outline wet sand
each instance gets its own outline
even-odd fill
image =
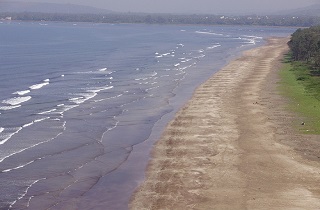
[[[315,136],[298,134],[293,128],[293,124],[299,121],[298,117],[285,111],[286,99],[278,95],[276,88],[279,81],[277,73],[280,67],[282,55],[288,50],[286,43],[289,39],[279,38],[271,38],[265,46],[246,51],[240,58],[231,62],[198,88],[193,96],[168,125],[162,136],[154,148],[151,160],[146,173],[146,179],[136,191],[129,206],[132,209],[281,209],[320,209],[320,145],[319,136]]]

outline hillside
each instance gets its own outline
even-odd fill
[[[277,15],[283,15],[300,16],[311,16],[320,17],[320,4],[316,4],[314,5],[297,9],[292,10],[288,10],[282,11],[277,13]]]

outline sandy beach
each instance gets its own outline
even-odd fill
[[[168,125],[152,152],[152,159],[149,164],[146,174],[146,179],[137,190],[133,196],[129,207],[134,210],[153,209],[320,209],[320,145],[319,136],[303,135],[293,129],[295,123],[301,123],[299,118],[285,109],[287,100],[278,94],[277,87],[279,80],[277,73],[281,65],[281,58],[288,49],[286,43],[288,38],[270,38],[265,46],[246,51],[241,57],[231,62],[207,81],[197,88],[193,96]]]

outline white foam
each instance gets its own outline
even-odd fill
[[[208,49],[212,49],[222,46],[219,44],[214,45],[206,48]]]
[[[85,100],[85,98],[83,97],[74,97],[76,98],[71,98],[68,100],[77,104],[83,103]]]
[[[97,90],[87,90],[87,92],[86,93],[82,93],[78,94],[81,96],[79,97],[69,99],[69,101],[71,101],[76,104],[78,104],[78,105],[83,103],[88,100],[95,97],[100,90],[99,89]]]
[[[263,37],[254,36],[244,35],[244,37],[252,38],[257,39],[263,39]]]
[[[25,196],[28,192],[31,187],[38,182],[47,178],[43,178],[35,181],[32,181],[32,182],[27,188],[21,196],[17,198],[18,199],[14,201],[10,204],[9,209],[11,209],[15,203],[25,197]]]
[[[69,110],[79,106],[80,105],[67,105],[65,106],[64,107],[63,112],[65,112]]]
[[[100,68],[102,69],[98,69],[98,71],[102,72],[107,70],[107,68]]]
[[[1,137],[4,139],[0,140],[0,145],[1,145],[7,142],[12,136],[16,134],[21,130],[22,130],[22,127],[19,127],[15,128],[10,128],[5,130],[10,130],[15,131],[7,134]],[[2,160],[4,159],[0,160],[0,162],[4,161]]]
[[[33,123],[34,125],[34,121],[30,122],[32,123],[28,123],[22,126],[22,128],[28,127],[32,125]]]
[[[148,91],[155,89],[160,88],[160,86],[154,86],[156,87],[152,87],[145,90]]]
[[[0,106],[0,110],[6,111],[4,110],[9,110],[21,107],[21,105],[17,105],[15,106]]]
[[[4,160],[12,156],[22,152],[29,149],[33,148],[37,146],[48,142],[56,138],[62,134],[64,132],[62,132],[58,134],[54,137],[50,139],[43,141],[25,148],[19,150],[3,157],[1,157],[0,162],[0,164]],[[0,141],[0,145],[5,143],[5,142],[11,138],[11,137],[12,136],[17,133],[23,128],[21,127],[17,128],[12,128],[7,130],[13,130],[15,129],[16,131],[9,137],[7,139]],[[65,120],[62,127],[64,128],[65,131],[66,126],[65,128],[66,123]],[[46,119],[48,119],[47,117]]]
[[[8,104],[12,106],[20,105],[22,103],[28,101],[33,97],[30,96],[27,96],[23,97],[16,97],[8,99],[2,101],[2,103]],[[14,107],[12,108],[16,108],[18,107]]]
[[[194,33],[203,34],[212,35],[223,36],[223,34],[221,34],[210,32],[197,31]]]
[[[0,127],[0,133],[2,133],[4,129],[3,127]]]
[[[12,93],[15,94],[20,95],[24,95],[31,92],[29,91],[31,90],[22,90],[24,91],[19,91]]]
[[[58,109],[53,109],[46,111],[38,113],[38,114],[43,115],[44,114],[48,114],[53,112],[57,110]]]
[[[43,83],[36,84],[29,87],[31,90],[39,89],[49,84],[49,81],[43,81]]]
[[[23,165],[18,166],[18,167],[7,169],[2,171],[3,173],[10,172],[10,171],[25,167],[26,166],[36,161],[33,160]]]
[[[122,96],[123,96],[123,94],[119,94],[119,95],[107,98],[104,99],[94,100],[95,102],[99,102],[112,99],[118,98]],[[126,90],[125,92],[127,92]]]
[[[42,118],[34,120],[35,123],[43,121],[50,118],[51,117],[44,117],[46,118]]]
[[[178,63],[173,66],[176,67],[180,66],[180,63]]]
[[[87,90],[87,92],[92,93],[97,93],[101,91],[106,90],[112,89],[115,87],[113,86],[108,86],[104,87],[97,87],[93,89]]]
[[[147,80],[149,78],[138,78],[134,80],[138,81],[143,80]]]
[[[205,54],[201,54],[198,56],[194,58],[200,59],[198,58],[202,58],[206,56]]]

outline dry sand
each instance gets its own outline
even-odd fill
[[[278,95],[276,89],[278,79],[277,72],[281,64],[282,55],[288,50],[286,45],[287,39],[271,38],[265,46],[245,52],[242,57],[231,62],[196,90],[192,99],[178,112],[173,120],[168,125],[163,135],[154,148],[152,159],[148,167],[145,182],[138,188],[131,201],[130,208],[135,210],[150,209],[168,209],[173,210],[184,209],[320,209],[320,143],[319,136],[311,136],[299,134],[292,129],[292,122],[296,122],[295,117],[284,109],[286,103],[285,99]]]

